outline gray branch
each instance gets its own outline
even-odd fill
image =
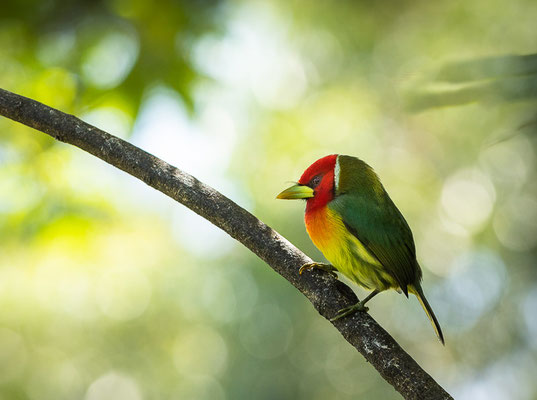
[[[244,209],[217,191],[206,185],[187,173],[180,170],[127,142],[86,123],[75,117],[28,98],[0,89],[0,114],[51,136],[58,140],[75,146],[126,172],[181,203],[226,232],[258,256],[302,293],[322,316],[328,319],[336,314],[338,310],[357,302],[357,298],[350,288],[323,271],[315,270],[302,276],[297,273],[301,265],[313,261],[275,231]],[[334,322],[334,326],[351,345],[355,347],[402,396],[407,399],[452,399],[450,395],[404,351],[392,337],[367,313],[358,312],[351,316]]]

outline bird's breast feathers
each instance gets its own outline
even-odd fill
[[[384,290],[397,285],[391,276],[385,272],[380,263],[346,227],[341,216],[327,205],[305,215],[306,228],[310,237],[315,245],[323,253],[327,260],[343,274],[356,283],[370,289]]]

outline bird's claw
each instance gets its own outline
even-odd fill
[[[358,311],[364,312],[368,312],[369,308],[364,305],[361,301],[351,306],[339,310],[335,317],[331,318],[330,321],[333,322],[347,316],[352,314]]]
[[[299,276],[300,274],[301,276],[304,271],[308,271],[314,269],[314,268],[323,270],[331,274],[334,278],[338,278],[337,274],[333,271],[337,270],[330,264],[326,264],[322,263],[312,262],[313,263],[308,263],[301,266],[299,270]]]
[[[303,265],[302,265],[299,270],[299,275],[303,275],[301,274],[305,271],[308,271],[314,268],[314,264],[316,263],[308,263]]]

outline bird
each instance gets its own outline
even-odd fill
[[[430,321],[440,342],[445,343],[440,325],[422,289],[422,271],[416,257],[416,250],[412,232],[407,222],[388,194],[374,170],[367,163],[356,157],[347,155],[331,154],[317,160],[305,170],[297,183],[278,194],[277,199],[302,199],[306,200],[305,217],[306,229],[313,243],[331,264],[314,262],[303,265],[300,269],[300,273],[316,268],[333,273],[338,271],[355,283],[371,291],[369,295],[354,305],[341,309],[330,321],[334,321],[359,311],[369,311],[365,304],[380,292],[391,289],[404,293],[407,298],[409,293],[416,296]]]

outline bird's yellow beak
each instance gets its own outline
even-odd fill
[[[314,197],[314,190],[307,186],[296,184],[286,189],[277,195],[277,199],[305,199]]]

